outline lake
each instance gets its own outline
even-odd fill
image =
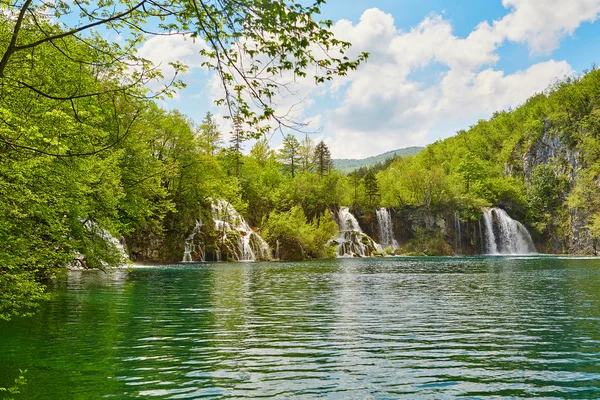
[[[197,264],[139,267],[124,272],[75,271],[51,286],[51,297],[34,317],[0,323],[0,387],[9,384],[23,368],[27,382],[16,399],[121,399],[256,398],[405,398],[435,399],[462,396],[469,398],[600,398],[600,258],[536,257],[412,258],[348,259],[292,263]]]

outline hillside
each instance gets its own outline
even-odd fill
[[[523,223],[536,241],[540,252],[578,254],[598,254],[600,239],[600,70],[594,70],[584,76],[566,78],[556,83],[542,93],[533,96],[522,105],[509,111],[497,112],[488,120],[483,120],[454,136],[430,145],[414,157],[397,159],[387,168],[377,174],[378,189],[381,196],[380,206],[396,208],[398,213],[413,218],[399,221],[398,226],[417,226],[420,221],[428,222],[418,238],[412,237],[414,248],[432,250],[437,240],[439,253],[443,253],[443,241],[460,248],[460,243],[480,243],[479,252],[492,252],[481,239],[484,235],[479,227],[484,209],[488,214],[493,207],[501,208],[496,215],[505,212]],[[450,241],[447,227],[452,225],[461,227]],[[417,210],[416,215],[409,215],[411,210]]]
[[[371,166],[384,161],[395,156],[410,156],[418,154],[425,147],[412,146],[414,147],[409,147],[386,152],[379,155],[361,159],[333,159],[334,168],[342,172],[350,172],[364,166]]]

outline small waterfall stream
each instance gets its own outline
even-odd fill
[[[120,259],[120,265],[126,265],[129,261],[129,257],[125,248],[123,238],[120,240],[115,237],[109,232],[94,221],[90,220],[81,220],[85,229],[89,232],[95,235],[115,248],[118,254]],[[76,267],[77,263],[81,263],[81,261],[85,259],[85,256],[79,254],[77,258],[77,262],[72,263],[69,267]],[[102,262],[105,266],[109,265],[103,261]]]
[[[184,254],[182,262],[193,262],[192,253],[196,251],[196,246],[194,241],[197,234],[201,232],[203,225],[201,220],[196,220],[196,224],[192,232],[186,239],[185,243]],[[205,256],[203,248],[199,246],[200,257],[199,261],[205,261]]]
[[[388,209],[384,208],[379,208],[376,212],[379,231],[380,242],[382,249],[391,248],[392,252],[398,248],[398,243],[394,237],[393,226],[391,215]]]
[[[483,215],[483,219],[485,234],[486,253],[494,255],[513,254],[511,255],[524,254],[533,254],[537,253],[536,249],[530,234],[523,224],[511,218],[503,209],[497,208],[485,208]]]
[[[375,250],[380,251],[382,250],[381,246],[376,243],[368,235],[364,234],[357,220],[350,212],[348,207],[341,207],[338,213],[338,223],[340,231],[338,238],[334,241],[338,243],[337,256],[341,258],[356,257],[370,257]]]
[[[454,226],[456,238],[455,243],[455,250],[458,251],[462,248],[462,233],[460,215],[459,211],[455,211],[454,216]]]
[[[212,215],[217,235],[216,245],[217,249],[217,257],[219,261],[224,251],[230,254],[235,261],[246,261],[267,260],[271,258],[271,253],[268,244],[256,233],[252,230],[245,220],[230,203],[224,200],[216,200],[212,202]]]

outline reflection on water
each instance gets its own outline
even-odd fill
[[[6,385],[19,369],[28,369],[22,399],[105,398],[242,398],[247,397],[340,398],[453,397],[457,396],[492,397],[600,398],[600,260],[540,257],[492,258],[410,258],[281,263],[192,265],[145,268],[114,272],[71,272],[68,279],[52,287],[52,298],[36,317],[0,323],[0,387]]]

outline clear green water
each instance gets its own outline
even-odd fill
[[[411,258],[282,263],[198,265],[140,268],[127,272],[72,272],[66,281],[53,286],[51,299],[35,317],[0,323],[0,386],[6,385],[20,369],[28,369],[21,399],[231,398],[273,397],[278,398],[420,398],[487,397],[600,398],[600,259],[566,259],[542,257],[537,258]]]

